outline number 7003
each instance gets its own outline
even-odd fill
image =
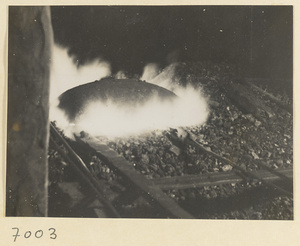
[[[36,238],[38,239],[43,237],[44,235],[44,231],[42,230],[38,230],[34,232],[30,231],[26,231],[23,236],[26,240],[27,239],[31,237]],[[55,239],[57,238],[56,229],[54,228],[49,228],[47,232],[48,238],[51,239]],[[17,238],[21,236],[20,231],[21,230],[17,227],[14,227],[13,230],[16,230],[14,235],[12,235],[14,239],[14,242],[16,242]]]

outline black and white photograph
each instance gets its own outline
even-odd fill
[[[294,221],[294,194],[293,143],[294,139],[293,88],[293,51],[294,9],[292,5],[86,5],[17,6],[8,6],[8,44],[6,174],[5,217],[87,218],[92,219],[112,218],[157,220],[161,219],[271,221]]]

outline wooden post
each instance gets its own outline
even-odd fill
[[[50,7],[9,6],[9,15],[8,52],[8,107],[7,136],[7,168],[6,191],[6,216],[47,216],[48,193],[47,188],[48,172],[47,157],[49,126],[49,82],[51,55],[51,49],[53,37],[50,14]]]

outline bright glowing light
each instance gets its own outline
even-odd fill
[[[71,134],[69,127],[69,123],[64,114],[61,110],[57,108],[58,102],[59,104],[58,98],[60,94],[73,87],[106,77],[111,75],[110,64],[99,59],[94,60],[82,66],[77,67],[74,62],[75,58],[68,55],[68,49],[61,47],[55,44],[52,48],[52,58],[50,78],[50,120],[56,121],[61,128],[69,132],[69,136]]]
[[[96,59],[78,67],[74,63],[75,57],[70,57],[66,48],[61,47],[57,45],[54,45],[52,55],[52,59],[50,81],[50,102],[55,102],[59,95],[67,90],[76,86],[100,79],[109,76],[111,73],[110,64],[100,59]]]
[[[77,121],[74,131],[78,133],[83,129],[94,136],[103,136],[112,137],[136,135],[145,133],[148,131],[161,130],[165,130],[169,128],[176,128],[182,126],[190,126],[202,124],[205,122],[208,114],[204,100],[197,96],[191,88],[185,91],[186,98],[179,98],[173,102],[167,101],[162,103],[159,99],[153,98],[144,105],[137,108],[126,108],[118,106],[112,103],[104,104],[100,102],[94,102],[89,104],[85,111]]]
[[[153,63],[148,63],[150,64],[147,64],[144,68],[143,74],[141,78],[141,80],[149,82],[151,80],[156,77],[159,73],[159,68],[157,64]]]
[[[145,68],[141,79],[173,91],[179,97],[171,101],[166,100],[162,101],[157,97],[153,97],[144,104],[138,107],[122,106],[114,104],[110,101],[103,103],[96,101],[90,102],[85,108],[83,113],[71,124],[67,121],[62,111],[56,108],[52,108],[51,120],[55,120],[60,128],[64,129],[66,135],[70,137],[73,133],[77,133],[84,131],[95,136],[105,136],[109,138],[129,136],[143,134],[152,131],[157,131],[187,126],[201,125],[205,122],[208,116],[208,108],[206,100],[203,96],[200,89],[196,90],[192,86],[180,87],[178,78],[174,75],[177,64],[172,64],[166,68],[160,73],[157,64],[149,64]],[[54,50],[53,63],[51,79],[53,95],[58,96],[66,90],[77,85],[97,80],[110,74],[109,64],[98,61],[79,68],[77,68],[72,59],[67,54],[66,50],[56,47]],[[124,76],[123,71],[115,75],[119,78]]]

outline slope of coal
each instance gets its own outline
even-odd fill
[[[154,97],[162,101],[167,100],[173,100],[177,96],[172,92],[159,86],[138,80],[130,79],[122,79],[107,78],[85,84],[72,88],[60,95],[59,100],[60,101],[58,107],[64,111],[68,117],[70,121],[73,121],[83,112],[86,105],[91,102],[99,101],[104,103],[111,102],[119,106],[127,106],[134,107],[142,105],[150,99]]]

